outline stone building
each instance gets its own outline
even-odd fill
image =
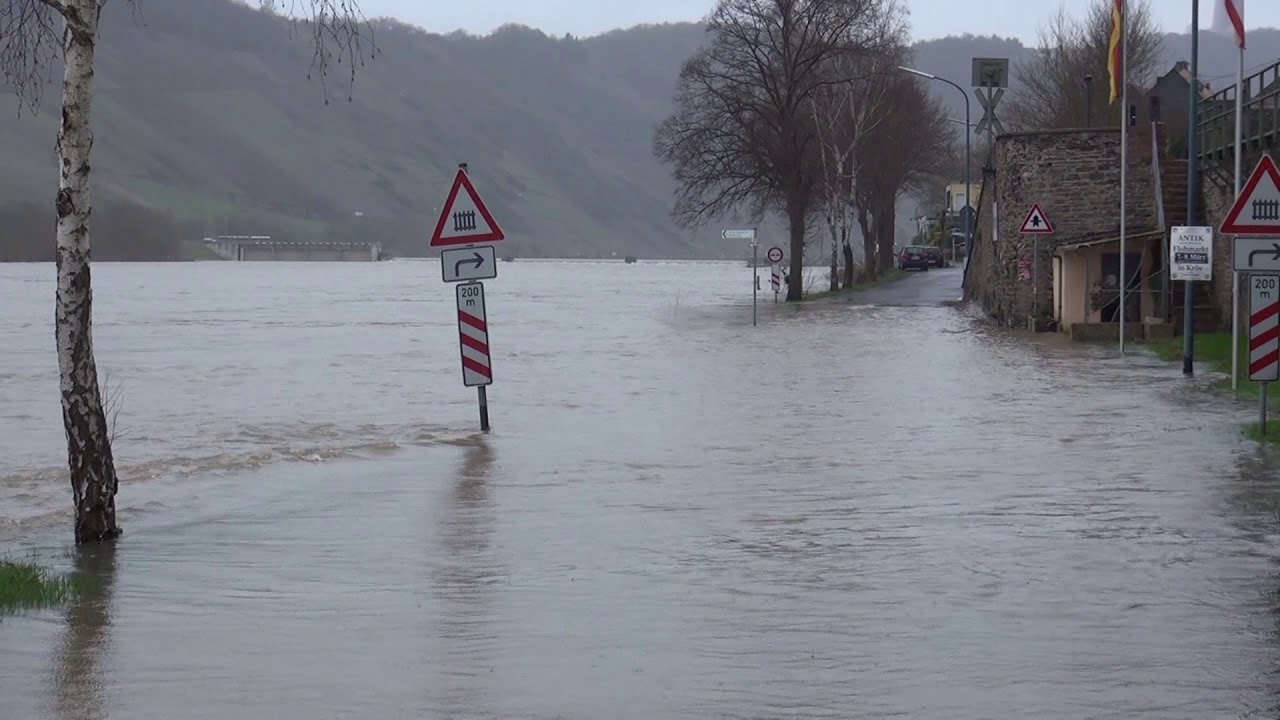
[[[1119,319],[1120,133],[1119,128],[1061,130],[1005,134],[997,138],[991,167],[985,168],[973,251],[966,270],[965,295],[1003,324],[1022,325],[1035,318],[1077,335],[1087,331],[1085,326],[1109,325]],[[1126,317],[1140,333],[1143,319],[1164,316],[1162,303],[1167,301],[1161,270],[1167,263],[1164,243],[1163,184],[1158,177],[1164,146],[1161,125],[1148,125],[1129,132],[1126,262],[1131,291]],[[1055,231],[1049,236],[1028,235],[1019,232],[1033,205],[1038,204]]]

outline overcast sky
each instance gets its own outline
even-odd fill
[[[437,33],[461,29],[482,35],[509,21],[539,28],[550,34],[588,35],[647,22],[699,20],[714,4],[714,0],[360,0],[367,15],[392,15]],[[1016,36],[1029,43],[1035,40],[1037,27],[1059,6],[1057,0],[982,0],[983,12],[965,16],[956,0],[906,0],[912,11],[912,29],[917,40],[967,32],[985,35]],[[1190,26],[1190,2],[1183,0],[1154,0],[1152,4],[1166,31],[1186,32]],[[1280,3],[1275,0],[1246,0],[1246,19],[1249,27],[1280,27]],[[1211,25],[1217,0],[1201,0],[1202,22],[1206,29]],[[1090,0],[1061,0],[1072,13],[1081,13]]]

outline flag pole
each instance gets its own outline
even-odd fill
[[[1239,52],[1239,69],[1236,90],[1236,105],[1234,189],[1238,198],[1242,187],[1243,104],[1245,69],[1245,50],[1242,46]],[[1238,389],[1239,341],[1239,288],[1240,274],[1233,269],[1232,290],[1232,372],[1231,385],[1233,390]]]
[[[1129,121],[1127,67],[1128,54],[1127,41],[1127,3],[1122,0],[1118,0],[1121,9],[1120,16],[1120,41],[1122,52],[1120,78],[1122,87],[1120,197],[1120,261],[1119,328],[1119,353],[1124,356],[1125,350],[1126,313],[1127,314],[1126,296],[1128,277],[1126,270],[1127,240],[1126,224],[1127,218],[1127,177],[1128,131]]]
[[[1246,41],[1243,0],[1223,0],[1239,46],[1239,55],[1238,78],[1236,88],[1236,116],[1234,157],[1235,163],[1235,170],[1234,184],[1235,194],[1238,198],[1242,189],[1243,147],[1244,130],[1243,123],[1243,103],[1245,91],[1245,65]],[[1232,372],[1231,383],[1233,391],[1239,388],[1239,356],[1240,294],[1239,290],[1240,274],[1233,269],[1232,326]]]

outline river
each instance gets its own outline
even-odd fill
[[[505,262],[486,289],[495,378],[489,394],[493,433],[479,434],[475,391],[461,387],[454,296],[432,261],[376,263],[101,264],[95,268],[95,339],[100,366],[118,400],[119,511],[126,535],[114,549],[73,553],[52,339],[52,266],[0,266],[0,551],[95,575],[97,589],[70,607],[0,618],[0,717],[7,718],[697,718],[1160,718],[1275,717],[1280,704],[1277,543],[1280,491],[1272,455],[1237,437],[1243,409],[1152,356],[993,329],[941,301],[958,296],[958,271],[931,271],[849,301],[777,306],[762,292],[758,327],[752,327],[749,270],[740,263]]]

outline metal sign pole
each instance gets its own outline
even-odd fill
[[[488,411],[486,386],[480,386],[477,388],[478,394],[478,399],[481,428],[482,432],[489,432],[490,428],[489,415]]]
[[[1265,438],[1267,430],[1267,417],[1268,383],[1262,382],[1260,385],[1260,403],[1259,405],[1260,419],[1259,423],[1261,436]]]
[[[757,325],[757,299],[759,286],[758,269],[758,243],[753,240],[752,245],[752,259],[753,281],[753,327]]]
[[[1033,324],[1038,314],[1038,260],[1039,256],[1038,247],[1038,235],[1033,237],[1033,251],[1032,258],[1033,280],[1033,299],[1032,308]]]

